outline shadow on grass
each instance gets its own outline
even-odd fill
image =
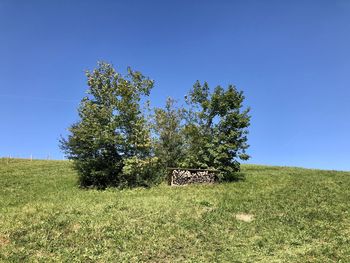
[[[246,173],[242,172],[237,172],[230,175],[227,175],[220,179],[219,182],[234,182],[245,181],[246,177]]]

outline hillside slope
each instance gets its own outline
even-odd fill
[[[44,161],[12,160],[8,163],[5,159],[0,159],[0,261],[37,261],[48,262],[52,261],[115,262],[300,262],[350,262],[350,172],[341,172],[249,165],[243,165],[243,171],[246,175],[246,180],[234,183],[210,185],[195,185],[183,187],[170,187],[164,184],[150,189],[117,190],[109,189],[105,191],[89,190],[81,190],[76,185],[76,175],[67,161]]]

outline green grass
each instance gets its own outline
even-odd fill
[[[321,171],[296,168],[243,165],[243,171],[246,175],[246,181],[212,185],[195,185],[183,187],[170,187],[164,184],[150,189],[117,190],[112,188],[105,191],[79,189],[76,184],[76,175],[68,161],[45,161],[11,160],[8,164],[5,159],[0,159],[0,261],[9,262],[190,262],[350,262],[350,172]],[[235,216],[240,213],[255,215],[252,222],[238,221]]]

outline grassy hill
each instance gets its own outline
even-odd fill
[[[117,190],[109,189],[105,191],[89,190],[82,190],[76,187],[76,176],[68,161],[45,161],[11,160],[8,164],[5,159],[0,159],[0,261],[21,262],[29,261],[40,262],[60,261],[73,262],[262,262],[350,262],[350,172],[321,171],[296,168],[243,165],[243,171],[246,175],[246,180],[235,183],[211,185],[195,185],[183,187],[170,187],[164,184],[150,189]]]

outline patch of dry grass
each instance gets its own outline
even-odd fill
[[[251,214],[239,213],[235,215],[235,218],[238,220],[246,222],[250,222],[254,220],[254,215]]]

